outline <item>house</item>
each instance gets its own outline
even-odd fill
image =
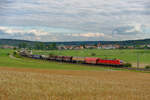
[[[127,46],[128,49],[134,49],[134,46]]]
[[[73,46],[67,45],[69,46],[61,45],[56,47],[58,48],[56,49],[61,50],[72,50],[73,48]]]
[[[91,45],[85,45],[85,48],[88,49],[97,49],[97,46]]]
[[[119,49],[120,47],[120,45],[116,45],[118,44],[114,45],[115,49]]]
[[[76,46],[72,49],[76,50],[80,50],[81,49],[80,46]]]
[[[64,46],[64,49],[67,50],[72,50],[73,48],[73,46],[72,46],[68,45],[70,46]]]
[[[100,43],[98,43],[97,46],[98,49],[101,49],[102,48]]]
[[[148,47],[149,48],[150,48],[150,44],[146,46]]]
[[[1,48],[6,49],[14,49],[15,47],[14,46],[4,45],[2,46],[1,47]]]
[[[55,47],[59,50],[64,50],[65,49],[65,45],[61,44],[61,45]]]
[[[111,45],[102,45],[102,49],[116,49],[115,46]]]

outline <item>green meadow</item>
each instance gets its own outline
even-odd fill
[[[137,55],[138,54],[139,54],[140,62],[140,67],[145,67],[146,65],[150,65],[150,50],[60,50],[42,51],[40,51],[36,50],[32,52],[35,54],[47,54],[45,55],[52,54],[56,55],[73,56],[90,57],[98,57],[103,58],[114,59],[115,58],[120,59],[126,62],[129,62],[133,64],[133,67],[136,67]],[[65,63],[54,62],[50,61],[38,60],[27,58],[20,57],[18,58],[11,57],[7,54],[9,53],[12,54],[13,52],[13,50],[5,49],[0,49],[0,66],[3,67],[11,67],[28,68],[37,68],[48,69],[73,70],[106,70],[111,68],[104,67],[102,66],[100,67],[92,65],[93,66],[87,65],[81,65]],[[115,68],[114,70],[116,70]]]
[[[94,66],[82,65],[73,64],[65,63],[53,62],[41,60],[32,59],[28,58],[20,57],[17,58],[11,57],[7,54],[10,53],[12,54],[13,52],[13,50],[4,49],[0,49],[0,67],[10,67],[25,68],[34,68],[47,69],[51,69],[66,70],[109,70],[109,68],[99,67],[92,65]]]

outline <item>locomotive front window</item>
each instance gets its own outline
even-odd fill
[[[120,63],[123,63],[122,59],[121,61],[120,59]]]

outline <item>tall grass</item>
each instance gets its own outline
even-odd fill
[[[0,73],[0,99],[3,100],[149,100],[150,96],[149,80],[149,74],[140,73],[126,73],[114,72],[107,74],[109,73],[101,72],[101,75],[96,72],[90,73],[93,74],[97,73],[100,76],[95,77],[86,74],[88,74],[89,73],[85,72],[80,73],[80,75],[73,75],[70,71],[70,75],[61,74],[53,72],[53,74],[34,73],[32,72],[20,72],[16,71],[12,72],[12,71],[1,70]],[[121,79],[121,75],[124,75]],[[131,75],[133,76],[128,76]]]

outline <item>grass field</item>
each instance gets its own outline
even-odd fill
[[[86,65],[81,65],[73,64],[65,63],[53,62],[40,60],[36,60],[27,58],[12,58],[8,56],[8,53],[13,53],[13,50],[9,50],[5,49],[4,51],[4,49],[0,49],[0,66],[12,67],[16,67],[21,68],[19,67],[26,68],[34,68],[49,69],[55,69],[70,70],[109,70],[111,69],[107,68],[92,66],[93,67]],[[114,70],[116,70],[115,68]]]
[[[139,54],[140,62],[140,67],[145,67],[146,65],[150,65],[150,50],[129,50],[131,49],[123,50],[107,50],[95,49],[93,50],[60,50],[44,51],[34,51],[35,54],[53,54],[58,55],[73,56],[89,57],[95,57],[106,58],[113,59],[115,58],[120,59],[126,62],[132,63],[135,68],[136,66],[137,58],[137,54]],[[94,56],[92,56],[92,52],[93,53],[97,54]]]

